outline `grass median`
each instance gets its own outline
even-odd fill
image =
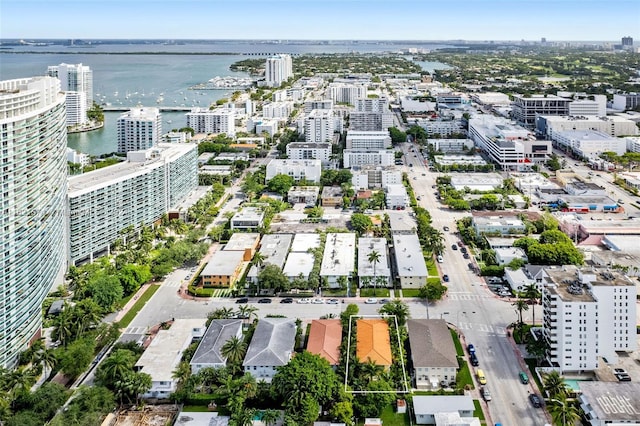
[[[142,295],[123,317],[118,323],[120,328],[126,328],[145,305],[160,287],[160,285],[149,285],[145,292]]]

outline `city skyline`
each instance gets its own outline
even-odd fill
[[[169,39],[233,39],[360,40],[539,40],[544,37],[549,41],[619,41],[624,35],[640,39],[640,3],[633,0],[616,0],[605,3],[597,0],[461,0],[454,4],[423,0],[370,0],[314,0],[299,2],[292,0],[259,1],[255,0],[222,0],[214,2],[199,0],[143,0],[106,2],[73,0],[48,1],[38,0],[3,0],[0,22],[2,39],[56,38]],[[73,10],[73,21],[70,21],[69,10]]]

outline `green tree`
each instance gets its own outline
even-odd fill
[[[351,228],[360,236],[367,233],[374,226],[370,217],[364,214],[360,213],[355,213],[351,215],[350,224],[351,222]]]
[[[351,316],[357,316],[359,313],[359,309],[358,305],[354,304],[348,304],[344,311],[341,312],[340,317],[343,328],[346,329],[348,328]]]
[[[440,282],[440,280],[434,281],[429,281],[428,279],[426,285],[420,288],[418,296],[430,302],[440,300],[447,290],[447,287]]]
[[[523,290],[523,297],[527,299],[528,302],[532,305],[536,305],[541,296],[541,294],[537,287],[536,283],[530,283],[525,286]],[[532,322],[535,326],[535,306],[532,310]]]
[[[554,425],[565,426],[574,426],[580,419],[580,414],[575,401],[569,401],[566,394],[559,394],[548,400],[547,408],[551,416]]]
[[[115,305],[123,296],[123,289],[119,279],[114,276],[107,276],[103,275],[90,282],[87,287],[87,291],[97,304],[106,311],[112,311]]]
[[[60,359],[59,364],[60,370],[67,376],[74,379],[78,377],[87,369],[94,357],[96,342],[90,338],[83,338],[75,341],[69,344],[65,349],[63,354]]]
[[[341,401],[333,404],[329,410],[329,414],[335,421],[339,422],[344,423],[348,426],[353,426],[353,409],[351,401]]]
[[[113,393],[106,388],[101,386],[81,386],[77,392],[76,396],[69,404],[66,410],[52,420],[51,426],[65,426],[69,425],[88,426],[96,425],[101,423],[105,415],[113,410],[116,405]]]
[[[43,366],[44,372],[44,376],[48,378],[48,371],[52,370],[57,364],[57,359],[53,351],[49,349],[44,349],[36,352],[35,362]]]
[[[378,251],[374,250],[372,250],[369,254],[367,258],[368,262],[372,265],[373,269],[373,277],[375,284],[374,290],[374,294],[375,294],[377,289],[376,272],[376,264],[380,262],[381,255]]]
[[[242,340],[244,339],[234,336],[227,340],[221,348],[221,355],[226,358],[227,362],[233,365],[239,365],[243,360],[247,350],[247,344]]]
[[[125,294],[131,294],[137,291],[141,285],[150,280],[152,276],[149,265],[124,264],[118,272],[118,279],[119,279]]]
[[[393,145],[406,142],[407,134],[395,127],[390,127],[389,130]]]
[[[285,276],[280,267],[276,265],[269,264],[262,269],[258,276],[258,282],[260,287],[267,289],[272,289],[277,292],[280,291],[285,291],[289,289],[290,283],[289,279]]]
[[[514,306],[518,315],[518,327],[520,331],[520,339],[522,342],[523,336],[524,326],[523,317],[523,311],[527,311],[529,309],[529,305],[527,304],[525,299],[518,298],[515,302],[512,303],[512,306]]]
[[[274,409],[267,409],[262,412],[262,415],[261,420],[265,425],[266,426],[275,426],[279,419],[280,419],[281,415],[279,411]]]
[[[324,358],[305,351],[293,357],[286,366],[278,367],[277,372],[272,381],[272,387],[279,398],[284,401],[288,412],[299,413],[305,412],[310,400],[322,405],[331,402],[339,390],[339,381],[335,372]],[[316,410],[314,419],[305,419],[307,423],[316,419],[318,414]]]
[[[357,417],[380,417],[383,409],[392,403],[396,398],[392,385],[385,380],[376,380],[368,383],[366,390],[371,391],[370,393],[360,394],[355,397],[353,405]]]
[[[270,191],[275,192],[281,195],[285,196],[294,184],[295,182],[294,178],[291,176],[283,174],[278,174],[269,180],[267,186]]]
[[[564,379],[558,371],[553,370],[548,373],[543,374],[542,379],[543,385],[543,389],[546,393],[549,398],[553,398],[557,397],[561,395],[566,395],[567,391],[567,386]]]
[[[409,316],[409,309],[406,303],[405,303],[399,299],[395,299],[385,304],[379,309],[379,313],[385,315],[395,315],[399,327],[404,327]]]
[[[96,381],[101,385],[114,390],[114,384],[125,377],[133,368],[137,359],[136,355],[132,352],[126,349],[116,349],[100,364],[96,373]]]

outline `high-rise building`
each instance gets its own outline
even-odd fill
[[[73,265],[86,261],[107,253],[111,244],[120,237],[119,231],[129,226],[151,225],[171,209],[175,207],[187,197],[191,191],[197,187],[197,148],[195,144],[183,143],[179,144],[160,144],[156,147],[143,151],[132,151],[127,154],[128,161],[68,178],[69,241],[67,254],[69,263]]]
[[[267,58],[265,68],[265,75],[266,85],[270,87],[277,87],[279,86],[293,76],[292,59],[290,55],[286,54],[279,54]]]
[[[65,93],[66,98],[67,126],[71,126],[87,122],[87,110],[91,108],[93,103],[93,75],[90,67],[79,64],[63,64],[48,67],[47,72],[48,76],[55,77],[60,80],[61,88]]]
[[[569,105],[573,100],[553,95],[539,95],[535,94],[526,96],[522,95],[513,95],[512,113],[514,118],[518,124],[527,128],[532,129],[535,124],[536,115],[556,115],[561,116],[569,114]]]
[[[219,108],[212,110],[201,108],[194,108],[192,111],[186,114],[187,120],[187,127],[193,128],[196,133],[224,133],[229,136],[235,136],[235,110],[230,108]]]
[[[64,247],[66,176],[67,172],[66,155],[65,97],[60,88],[59,80],[50,76],[0,81],[0,159],[2,163],[0,201],[0,243],[0,263],[2,270],[0,277],[0,366],[9,367],[15,365],[18,353],[26,348],[29,342],[41,335],[41,305],[46,295],[55,286],[57,277],[61,278],[64,271]]]
[[[61,63],[60,65],[54,66],[48,66],[47,75],[58,78],[60,81],[62,91],[67,91],[82,92],[86,94],[86,107],[91,108],[93,101],[93,73],[90,67],[82,64],[71,64]]]
[[[337,103],[346,103],[351,105],[355,105],[357,99],[367,98],[367,85],[360,83],[353,84],[351,83],[346,83],[334,82],[329,84],[327,91],[327,97]]]
[[[117,134],[118,152],[123,153],[148,149],[156,145],[161,141],[162,131],[161,113],[157,107],[148,108],[144,107],[142,108],[133,108],[128,112],[121,114],[117,121]]]
[[[628,47],[632,47],[633,45],[633,38],[629,36],[625,37],[622,37],[621,42],[623,48]]]
[[[305,117],[304,122],[305,141],[310,142],[317,143],[332,142],[335,128],[334,115],[332,110],[322,109],[324,110],[313,110]]]

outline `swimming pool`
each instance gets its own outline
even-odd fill
[[[582,382],[593,381],[588,379],[584,380],[572,379],[564,379],[564,383],[566,384],[569,389],[575,392],[580,392],[580,385],[579,387],[580,382]]]

